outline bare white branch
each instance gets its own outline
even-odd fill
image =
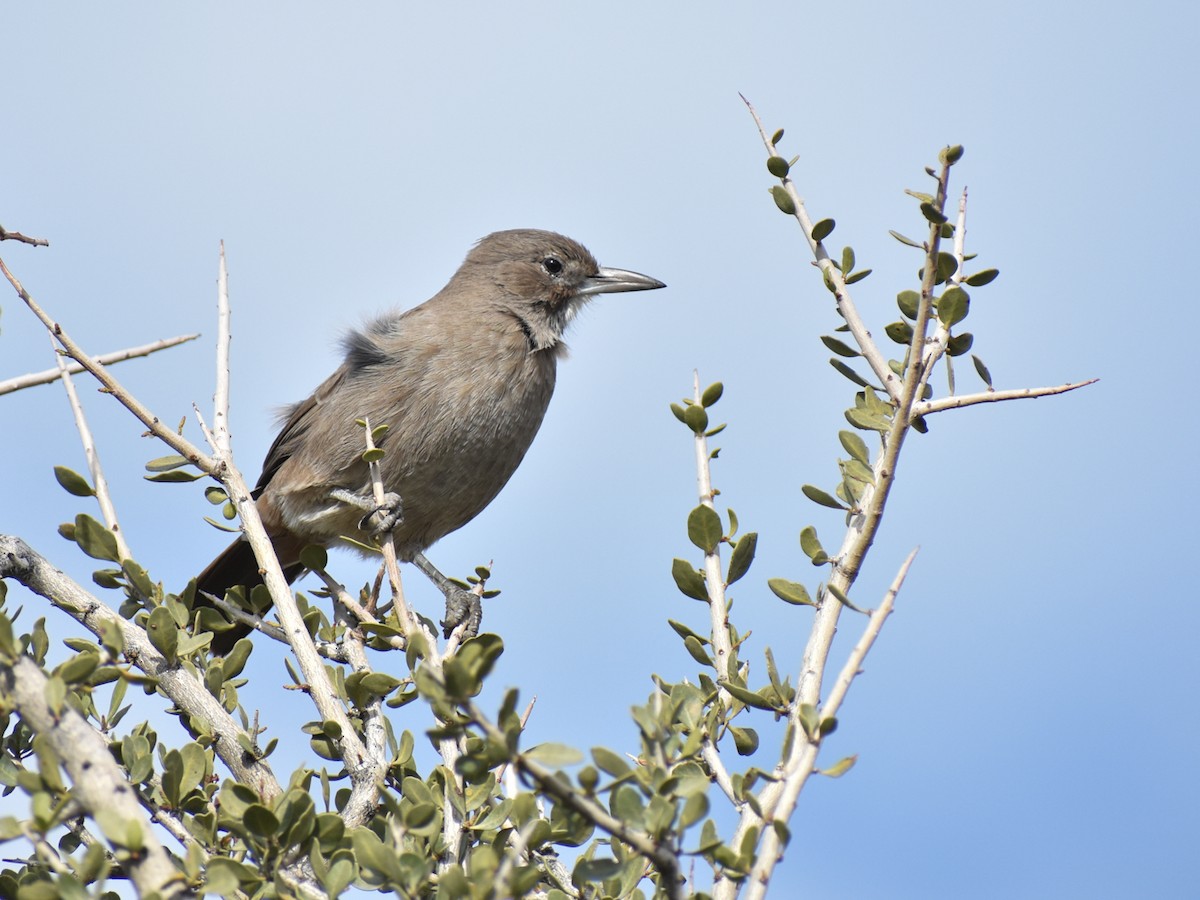
[[[100,355],[95,358],[96,362],[105,366],[131,359],[145,356],[198,338],[200,334],[190,334],[157,341],[136,347]],[[0,395],[38,385],[50,383],[60,378],[62,373],[59,367],[0,381]],[[85,371],[84,367],[77,363],[69,363],[66,370],[72,374],[78,374]]]
[[[704,555],[705,579],[710,617],[710,639],[718,682],[725,681],[735,674],[729,671],[729,662],[732,658],[732,647],[729,634],[727,604],[720,555],[720,542],[711,552]],[[694,445],[699,503],[715,511],[710,462],[711,457],[705,432],[699,431],[694,433]],[[698,372],[693,371],[694,404],[701,405],[701,391]],[[727,691],[721,688],[722,701],[728,704],[731,699]]]
[[[101,464],[98,452],[79,397],[64,357],[56,353],[56,360],[86,458],[96,498],[106,525],[116,541],[118,556],[122,561],[130,559],[132,555],[124,537]]]
[[[973,405],[1019,399],[1029,399],[1066,393],[1098,382],[1098,377],[1084,381],[1048,387],[1026,388],[982,392],[973,394],[948,397],[915,403],[912,409],[912,416],[926,416],[946,410],[962,408]]]

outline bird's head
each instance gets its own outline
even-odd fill
[[[496,232],[480,240],[468,255],[457,275],[499,287],[497,305],[517,317],[535,349],[549,349],[558,344],[567,325],[581,306],[595,294],[656,289],[666,286],[661,281],[632,271],[602,267],[584,246],[571,238],[549,231],[521,229]]]

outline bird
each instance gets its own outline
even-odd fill
[[[327,547],[371,538],[371,531],[390,530],[401,561],[423,563],[425,549],[475,518],[510,480],[538,432],[555,387],[557,363],[565,355],[564,332],[581,307],[597,294],[660,289],[665,283],[634,271],[600,266],[583,244],[550,230],[516,229],[491,233],[476,243],[444,288],[422,304],[403,312],[390,311],[344,337],[344,362],[309,397],[283,410],[280,431],[268,451],[252,497],[289,583],[304,573],[300,550],[309,545]],[[213,605],[206,595],[224,598],[227,590],[241,585],[247,598],[263,576],[248,542],[239,537],[197,576],[194,609]],[[379,466],[392,508],[376,511],[364,453],[363,420],[388,427],[376,443],[385,452]],[[214,631],[213,654],[226,654],[252,627],[235,621],[230,629]],[[467,615],[478,625],[479,608],[469,613],[453,603],[444,577],[441,586],[447,593],[446,632]]]

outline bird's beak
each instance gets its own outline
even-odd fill
[[[667,286],[662,282],[649,276],[631,271],[613,268],[601,267],[596,274],[584,280],[578,291],[578,295],[586,295],[658,289]]]

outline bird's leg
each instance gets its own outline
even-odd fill
[[[400,495],[394,492],[385,492],[383,503],[378,505],[373,499],[342,488],[331,490],[331,495],[334,499],[363,510],[367,513],[359,523],[359,527],[376,537],[392,531],[403,522],[403,504]]]
[[[479,594],[460,587],[440,572],[421,551],[412,557],[412,563],[436,585],[446,598],[446,618],[442,623],[444,636],[448,637],[461,624],[466,623],[465,637],[474,637],[478,632],[482,617],[482,606]]]

